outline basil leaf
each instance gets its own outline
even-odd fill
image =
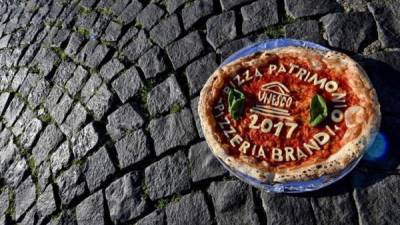
[[[239,90],[233,89],[232,88],[229,90],[228,99],[228,109],[233,119],[238,120],[242,116],[244,108],[245,102],[245,95],[241,92]]]
[[[316,126],[325,120],[328,115],[328,109],[326,103],[324,99],[321,95],[316,94],[312,99],[310,109],[310,125],[314,127]]]

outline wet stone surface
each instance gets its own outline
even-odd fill
[[[378,1],[356,0],[264,0],[165,0],[143,1],[139,0],[23,1],[5,0],[0,5],[0,225],[101,225],[240,224],[305,224],[310,225],[327,224],[398,225],[400,196],[398,140],[399,112],[400,52],[400,2],[396,0]],[[283,37],[313,41],[350,55],[362,65],[377,91],[383,114],[381,131],[384,138],[375,145],[386,144],[387,154],[381,157],[384,163],[363,161],[355,170],[338,183],[317,192],[285,195],[268,193],[248,185],[229,175],[209,150],[199,123],[197,108],[200,90],[210,75],[230,54],[254,42]]]

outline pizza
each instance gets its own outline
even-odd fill
[[[311,180],[326,175],[337,175],[352,162],[360,157],[371,144],[379,130],[381,115],[376,92],[364,70],[353,60],[345,54],[333,51],[323,51],[299,47],[284,47],[257,53],[236,60],[220,67],[210,76],[201,91],[198,106],[199,117],[206,141],[214,155],[231,168],[263,182],[274,183]]]

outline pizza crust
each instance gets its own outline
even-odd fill
[[[364,70],[356,62],[346,55],[335,51],[327,51],[327,52],[298,47],[285,47],[254,54],[234,61],[217,69],[209,78],[201,91],[198,106],[198,110],[201,124],[206,140],[214,154],[225,163],[238,171],[256,179],[262,182],[275,183],[294,181],[308,180],[320,177],[324,175],[330,175],[339,173],[350,163],[359,158],[372,143],[379,130],[381,117],[380,108],[376,92]],[[348,127],[343,137],[347,143],[325,160],[317,162],[315,161],[303,163],[298,166],[286,168],[271,168],[265,160],[261,166],[253,163],[251,157],[241,155],[241,158],[235,158],[225,153],[224,148],[214,130],[216,126],[216,122],[212,111],[215,102],[219,96],[219,91],[224,85],[224,79],[233,75],[241,68],[245,65],[255,66],[265,64],[272,58],[277,56],[286,54],[300,57],[309,61],[309,63],[316,72],[322,68],[321,61],[327,65],[328,69],[338,71],[345,75],[354,93],[360,100],[359,105],[350,107],[345,111],[345,122]],[[354,121],[360,121],[360,123],[354,123]]]

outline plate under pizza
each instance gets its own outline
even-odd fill
[[[379,130],[381,116],[380,107],[376,93],[366,73],[359,64],[345,54],[331,50],[311,42],[286,39],[276,39],[252,45],[239,51],[227,59],[208,79],[200,94],[198,109],[201,124],[205,138],[212,152],[229,171],[244,181],[269,191],[278,192],[299,192],[315,190],[335,182],[349,172],[359,161],[364,153],[372,143]]]

